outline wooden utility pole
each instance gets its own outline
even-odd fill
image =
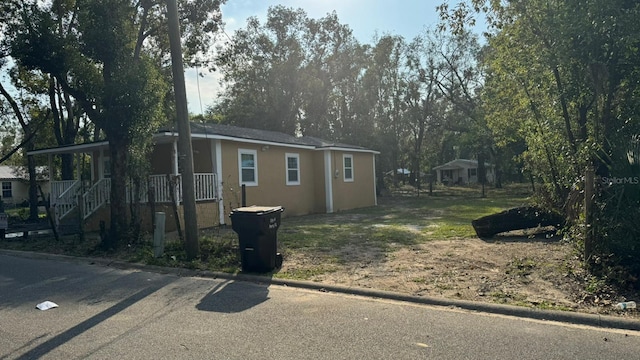
[[[166,0],[169,29],[169,35],[172,63],[172,69],[174,89],[176,100],[177,118],[179,139],[179,160],[182,167],[182,194],[185,229],[185,248],[188,260],[194,260],[199,254],[197,219],[195,196],[192,147],[185,86],[180,29],[179,27],[178,10],[176,0]]]

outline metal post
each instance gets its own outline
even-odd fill
[[[594,238],[594,232],[592,220],[593,218],[593,199],[595,187],[594,186],[594,182],[595,172],[593,167],[587,167],[585,174],[585,189],[584,193],[585,223],[585,231],[586,229],[584,244],[584,260],[587,267],[591,262],[591,257],[593,252]]]
[[[164,252],[165,236],[165,224],[166,216],[164,212],[156,212],[155,215],[154,239],[153,246],[154,257],[158,258],[163,256]]]

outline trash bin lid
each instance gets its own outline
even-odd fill
[[[237,208],[232,210],[232,214],[235,213],[248,213],[252,214],[259,215],[267,213],[279,211],[283,211],[283,210],[282,206],[260,206],[252,205],[254,206],[243,207]]]

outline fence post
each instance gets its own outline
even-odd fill
[[[166,216],[164,212],[155,212],[154,215],[155,215],[154,237],[153,247],[154,257],[158,258],[163,256],[164,252],[165,236],[165,220]]]
[[[82,241],[84,240],[84,222],[85,206],[82,193],[77,195],[76,196],[77,205],[78,213],[78,230],[79,240]],[[84,188],[84,187],[80,188],[83,190],[82,192],[84,192]]]
[[[589,166],[586,170],[585,175],[584,203],[585,219],[584,257],[585,263],[588,267],[591,263],[591,256],[593,255],[594,239],[595,238],[593,223],[593,201],[595,188],[594,183],[595,173],[593,167]]]
[[[152,230],[153,229],[155,229],[156,223],[155,211],[156,207],[156,197],[155,186],[151,183],[148,188],[148,201],[151,217]]]

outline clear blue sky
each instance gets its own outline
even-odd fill
[[[434,27],[438,20],[438,16],[435,7],[446,0],[291,0],[228,0],[222,9],[226,32],[231,36],[236,29],[245,27],[247,18],[251,16],[257,16],[263,23],[266,18],[267,11],[270,6],[279,5],[304,10],[310,18],[320,18],[335,10],[341,23],[346,24],[352,29],[355,37],[362,43],[372,43],[375,35],[393,34],[400,35],[409,41],[419,34],[427,27]],[[189,111],[196,114],[200,113],[201,104],[198,98],[202,98],[202,109],[213,103],[213,98],[218,91],[217,74],[204,72],[204,77],[199,78],[200,97],[198,95],[198,85],[196,81],[195,70],[191,69],[186,71],[186,82],[189,105]]]
[[[354,32],[355,37],[361,42],[366,43],[371,41],[376,31],[381,34],[388,33],[399,34],[410,40],[417,35],[424,29],[425,25],[432,26],[439,20],[435,8],[444,0],[304,0],[228,0],[222,9],[223,13],[223,20],[231,30],[244,27],[246,19],[250,16],[256,16],[260,19],[265,19],[269,7],[276,5],[303,9],[310,18],[320,18],[335,10],[340,22],[349,26]]]

